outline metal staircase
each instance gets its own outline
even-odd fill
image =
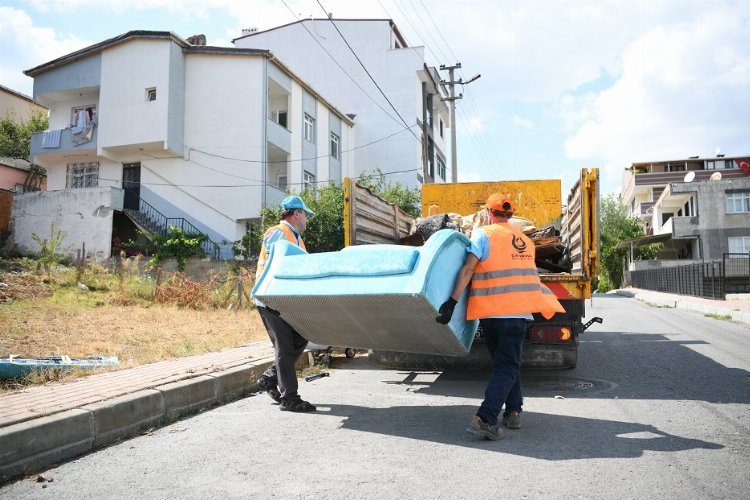
[[[165,216],[152,206],[142,199],[138,199],[139,209],[124,208],[124,212],[137,226],[147,233],[154,234],[158,234],[166,237],[169,233],[169,228],[173,226],[178,228],[187,233],[204,235],[206,234],[197,229],[194,225],[184,218],[170,218]],[[205,239],[201,244],[201,249],[205,254],[210,256],[215,259],[219,259],[221,251],[219,244],[209,239]]]

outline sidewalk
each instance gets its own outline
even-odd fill
[[[664,293],[628,287],[614,292],[620,295],[632,297],[643,302],[660,306],[697,311],[704,314],[711,314],[730,317],[734,321],[750,324],[750,294],[727,294],[727,300],[713,300],[690,296]]]
[[[255,382],[274,359],[273,348],[268,340],[228,350],[155,363],[128,369],[92,375],[68,382],[34,387],[0,396],[0,485],[11,479],[40,470],[51,464],[60,462],[134,435],[146,429],[160,426],[185,416],[238,398],[258,390]]]

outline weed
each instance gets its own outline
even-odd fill
[[[708,317],[715,319],[724,321],[728,321],[732,320],[732,316],[730,315],[716,314],[712,313],[708,313],[703,316]]]

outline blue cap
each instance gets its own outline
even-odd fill
[[[287,196],[280,204],[281,208],[285,211],[296,209],[300,209],[305,211],[308,216],[313,216],[314,212],[308,209],[305,204],[303,200],[298,196]]]

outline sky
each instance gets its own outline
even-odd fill
[[[582,167],[600,167],[601,193],[619,193],[624,169],[635,162],[683,159],[693,156],[750,156],[750,0],[347,0],[0,0],[0,84],[32,97],[34,83],[23,71],[106,39],[137,29],[170,31],[183,38],[204,33],[208,45],[229,46],[245,27],[263,30],[309,17],[358,18],[393,19],[410,46],[425,46],[426,63],[433,66],[462,64],[457,76],[467,80],[477,73],[482,77],[462,87],[464,97],[456,103],[458,180],[462,182],[535,179],[561,179],[564,193],[573,186]]]

